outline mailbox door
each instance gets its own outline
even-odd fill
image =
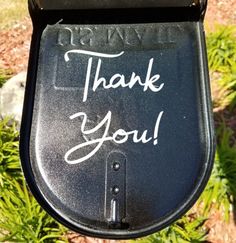
[[[46,210],[58,220],[73,230],[89,235],[105,238],[119,238],[124,239],[138,237],[152,233],[165,227],[183,215],[195,202],[206,184],[211,170],[214,153],[214,142],[209,83],[203,25],[198,21],[182,21],[177,22],[125,24],[71,24],[62,22],[47,26],[34,34],[33,38],[21,138],[21,154],[22,164],[27,181],[33,193]]]

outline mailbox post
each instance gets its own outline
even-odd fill
[[[69,0],[29,0],[29,8],[34,27],[31,48],[20,145],[22,167],[30,189],[39,202],[52,216],[71,229],[84,234],[102,238],[125,239],[140,237],[160,230],[172,223],[185,213],[195,202],[204,188],[210,175],[214,156],[214,135],[203,20],[207,4],[205,0],[171,0],[101,1],[89,0],[85,1]]]

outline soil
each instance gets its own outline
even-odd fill
[[[0,69],[7,69],[11,70],[13,74],[16,74],[27,69],[29,49],[30,47],[30,41],[32,30],[31,22],[29,17],[27,17],[16,24],[9,30],[0,30]],[[208,6],[208,10],[206,16],[205,24],[208,31],[213,29],[216,23],[223,24],[236,24],[236,0],[209,0]],[[224,223],[220,216],[219,212],[215,212],[208,221],[206,225],[209,229],[209,234],[208,241],[214,243],[232,243],[236,242],[236,229],[234,221],[232,217],[229,223]],[[71,243],[115,243],[116,241],[101,240],[82,236],[72,233],[68,235]]]
[[[226,222],[223,218],[223,217],[219,211],[215,211],[213,212],[212,212],[211,216],[208,221],[207,221],[205,226],[206,226],[209,231],[208,237],[207,239],[209,243],[236,243],[236,228],[234,216],[232,214],[229,220],[229,222]]]
[[[208,7],[205,20],[206,26],[208,26],[210,27],[210,31],[215,24],[236,24],[236,0],[208,0]]]
[[[12,29],[8,30],[0,30],[0,69],[5,69],[12,70],[10,71],[14,74],[20,73],[19,72],[27,70],[29,50],[30,46],[31,37],[32,29],[31,22],[29,18],[30,17],[27,17],[21,21],[13,26]]]

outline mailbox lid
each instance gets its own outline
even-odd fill
[[[76,231],[92,236],[124,239],[138,237],[152,233],[163,228],[173,222],[188,210],[197,199],[208,179],[212,166],[214,151],[213,135],[208,74],[202,23],[196,22],[175,22],[171,23],[159,23],[104,25],[76,25],[64,24],[48,25],[33,46],[33,50],[39,50],[38,60],[32,58],[27,88],[25,115],[23,119],[21,142],[21,151],[22,165],[31,190],[46,210],[61,222]],[[100,138],[105,134],[108,128],[106,138],[111,137],[119,130],[117,138],[104,141],[97,151],[91,155],[96,143],[85,146],[85,144]],[[125,81],[125,88],[117,83],[124,75]],[[92,81],[100,79],[100,85],[94,86]],[[32,125],[27,121],[32,111]],[[144,86],[147,80],[155,85]],[[126,142],[124,131],[130,134]],[[85,86],[86,80],[89,81],[87,92]],[[132,74],[135,85],[130,84]],[[37,71],[33,69],[37,63]],[[120,165],[116,171],[116,163]]]
[[[192,0],[157,0],[159,1],[153,0],[142,0],[130,1],[124,0],[126,1],[108,0],[102,0],[98,1],[94,0],[81,1],[75,0],[34,0],[38,7],[45,10],[74,9],[103,9],[110,8],[108,9],[117,8],[141,8],[164,7],[187,7],[194,6],[198,5],[200,1]]]

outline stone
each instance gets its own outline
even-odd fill
[[[4,85],[0,90],[0,113],[2,117],[9,116],[13,117],[16,121],[20,123],[21,121],[23,106],[24,95],[25,89],[26,79],[27,73],[25,72],[21,72],[7,81]]]

